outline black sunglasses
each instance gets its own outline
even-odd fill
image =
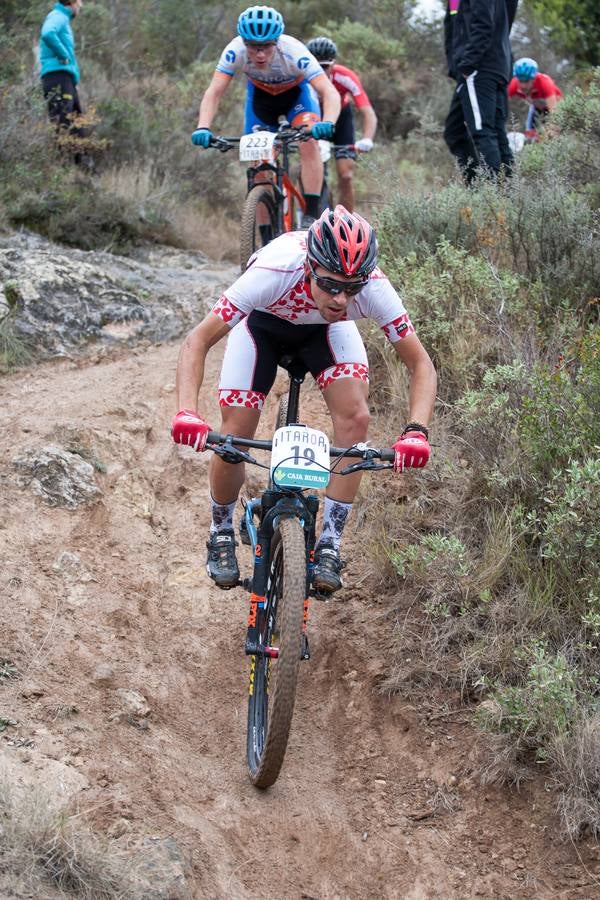
[[[308,258],[308,264],[311,274],[319,288],[331,296],[336,296],[344,293],[348,296],[355,296],[363,289],[366,284],[368,279],[357,281],[346,282],[317,275],[310,258]]]

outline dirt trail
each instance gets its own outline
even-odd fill
[[[83,780],[78,799],[96,828],[130,841],[139,834],[174,838],[187,866],[187,895],[196,898],[336,898],[593,897],[598,866],[589,847],[583,868],[573,847],[558,842],[551,795],[535,782],[518,793],[480,787],[471,772],[474,735],[465,714],[430,720],[406,697],[383,697],[376,689],[384,668],[393,622],[390,608],[379,597],[368,597],[360,583],[368,566],[357,547],[345,546],[350,562],[344,596],[329,604],[312,604],[311,660],[303,669],[291,740],[280,779],[269,792],[256,792],[246,778],[244,756],[247,662],[242,653],[247,596],[213,589],[203,572],[208,513],[206,480],[207,458],[173,446],[168,436],[178,344],[168,344],[109,359],[51,363],[4,378],[0,430],[0,537],[3,547],[0,657],[13,659],[24,678],[0,685],[0,715],[10,715],[20,723],[0,734],[0,756],[18,755],[25,768],[63,763]],[[76,436],[107,469],[95,476],[104,496],[94,505],[73,511],[45,506],[31,491],[18,487],[12,460],[26,448],[61,442]],[[146,718],[123,713],[123,689],[143,694],[152,712]],[[221,358],[214,352],[205,380],[215,384]],[[202,411],[217,424],[217,406]]]

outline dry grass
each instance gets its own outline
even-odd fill
[[[38,787],[15,787],[3,778],[0,782],[0,870],[4,878],[2,889],[10,892],[9,896],[25,896],[15,891],[26,889],[28,896],[42,897],[55,896],[48,891],[57,891],[56,896],[74,896],[81,900],[133,900],[136,896],[131,863],[117,854],[108,842],[104,843],[86,828],[78,815],[73,815],[58,807],[53,798]]]
[[[555,744],[552,755],[557,771],[556,779],[560,792],[558,807],[564,829],[570,838],[576,839],[587,831],[595,838],[600,837],[600,712],[575,725],[571,736]]]
[[[109,169],[98,178],[101,189],[123,200],[126,205],[135,207],[143,217],[147,210],[160,210],[162,217],[168,221],[173,243],[187,249],[199,250],[217,262],[225,260],[237,261],[239,257],[239,221],[232,221],[231,215],[222,210],[211,210],[209,218],[199,202],[191,198],[183,201],[175,196],[174,187],[166,175],[160,184],[156,183],[152,165],[148,162],[140,166],[125,166]]]

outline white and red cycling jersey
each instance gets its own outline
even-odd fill
[[[322,390],[337,379],[350,377],[368,381],[368,360],[355,320],[373,319],[393,344],[416,332],[400,297],[379,267],[372,272],[361,291],[349,300],[342,319],[329,324],[322,316],[312,296],[310,280],[305,274],[304,265],[307,253],[306,231],[284,233],[251,257],[248,268],[221,297],[211,311],[232,328],[224,358],[219,388],[220,404],[226,406],[246,406],[260,409],[275,377],[278,349],[284,348],[284,353],[295,353],[297,348],[303,351],[307,365]]]
[[[329,74],[330,80],[341,96],[342,103],[342,107],[347,106],[350,102],[354,102],[355,106],[359,109],[371,105],[369,98],[356,72],[342,65],[336,63],[331,66]]]
[[[321,315],[312,297],[310,279],[305,276],[304,267],[307,254],[306,231],[297,231],[281,235],[251,257],[247,270],[227,289],[211,311],[232,327],[254,310],[260,310],[297,324],[328,324]],[[363,289],[349,300],[342,321],[371,318],[378,324],[392,344],[415,331],[400,297],[382,271],[377,267],[370,275]]]
[[[252,64],[248,58],[245,44],[240,36],[235,38],[224,48],[215,71],[232,78],[239,73],[244,73],[255,86],[264,91],[274,95],[289,90],[304,81],[310,82],[314,77],[325,74],[319,63],[302,42],[284,33],[278,38],[272,61],[268,66],[259,66]]]

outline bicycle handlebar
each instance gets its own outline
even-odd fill
[[[310,132],[303,127],[283,130],[275,133],[275,143],[285,143],[290,144],[295,141],[304,141],[310,139]],[[209,146],[222,152],[226,152],[239,144],[242,136],[224,136],[220,135],[212,138]]]
[[[213,450],[220,448],[235,453],[236,446],[269,451],[272,450],[272,440],[261,440],[244,438],[233,435],[224,435],[210,430],[207,435],[206,448]],[[385,462],[393,462],[395,458],[395,451],[390,448],[373,448],[365,444],[346,448],[330,447],[330,457],[346,457],[357,458],[368,464],[373,461],[378,460]]]

